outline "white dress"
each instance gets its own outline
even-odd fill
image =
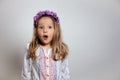
[[[52,61],[52,62],[54,66],[53,68],[53,65],[50,69],[50,67],[47,67],[51,65],[49,64],[48,63],[46,59],[45,65],[49,65],[46,67],[42,65],[44,64],[42,63],[41,63],[40,57],[42,52],[43,53],[44,53],[46,57],[49,57],[51,50],[50,48],[47,53],[41,46],[36,50],[36,55],[38,56],[36,60],[34,61],[30,58],[31,59],[27,59],[27,51],[29,47],[29,43],[26,48],[26,51],[24,55],[23,65],[21,75],[21,80],[70,80],[70,69],[68,60],[68,56],[62,61],[63,60],[56,61]],[[50,77],[51,73],[50,71],[53,71],[54,74],[51,76],[53,76],[52,78]],[[42,68],[43,69],[44,68],[46,71],[47,72],[43,72]],[[43,68],[41,67],[43,66]],[[49,59],[48,60],[49,62]],[[54,70],[51,70],[52,69]],[[44,74],[45,73],[47,74]],[[43,74],[45,75],[42,75]]]

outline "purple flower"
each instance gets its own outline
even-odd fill
[[[38,14],[40,16],[42,16],[43,12],[40,11]]]
[[[50,15],[52,13],[48,10],[47,10],[44,12],[48,15]]]
[[[55,17],[58,15],[54,12],[53,15]]]
[[[57,20],[57,23],[59,23],[59,20]]]
[[[56,19],[58,20],[55,22],[59,23],[59,18],[57,17]]]
[[[33,20],[34,18],[34,25],[36,25],[36,22],[38,18],[44,15],[49,15],[53,17],[58,24],[59,22],[59,18],[58,18],[56,13],[48,10],[44,10],[46,11],[42,11],[38,12],[36,16],[34,16]]]
[[[34,21],[38,20],[37,19],[37,16],[34,16]]]

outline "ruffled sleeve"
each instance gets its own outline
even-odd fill
[[[29,44],[27,44],[25,51],[23,62],[21,76],[21,80],[31,80],[31,59],[27,59],[28,50],[29,46]]]
[[[61,77],[61,79],[59,80],[70,80],[70,68],[69,63],[68,56],[63,60],[62,64]]]

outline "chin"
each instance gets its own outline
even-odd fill
[[[44,45],[50,44],[50,42],[43,42]]]

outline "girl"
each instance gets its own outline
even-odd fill
[[[70,80],[70,75],[68,59],[68,48],[66,44],[64,43],[63,42],[61,38],[61,32],[59,19],[56,13],[48,10],[44,10],[46,11],[42,11],[38,12],[34,18],[34,32],[32,40],[27,46],[26,52],[24,56],[24,61],[22,69],[22,80]]]

